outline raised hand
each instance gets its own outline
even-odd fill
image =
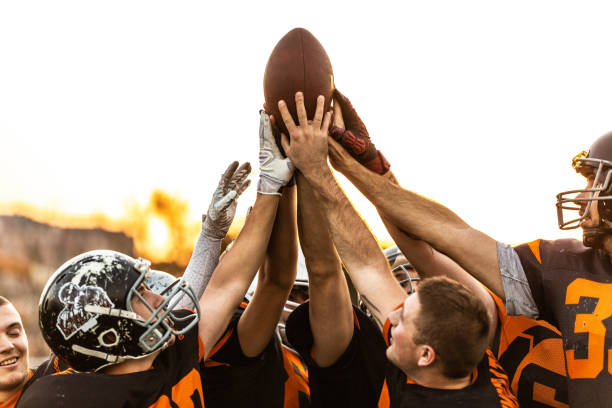
[[[219,239],[223,239],[227,233],[235,215],[237,203],[237,199],[249,185],[251,181],[247,179],[251,171],[251,165],[247,162],[238,167],[239,163],[235,161],[229,165],[229,166],[223,174],[214,193],[206,215],[203,218],[203,230],[204,234],[212,238]]]
[[[283,120],[289,132],[290,142],[285,134],[281,134],[281,140],[283,148],[296,167],[304,174],[308,174],[317,169],[325,169],[327,166],[327,136],[331,118],[331,112],[323,113],[323,109],[325,100],[323,96],[317,97],[317,104],[315,114],[312,121],[308,120],[304,103],[303,92],[298,92],[295,96],[299,125],[295,124],[284,101],[279,101],[279,109]]]
[[[390,165],[382,153],[376,149],[369,136],[368,131],[349,100],[341,93],[335,89],[334,94],[335,106],[338,105],[340,109],[335,109],[334,116],[334,124],[330,129],[329,133],[331,137],[339,143],[360,163],[367,168],[379,174],[384,174],[389,170]],[[346,127],[342,127],[342,119],[344,122]]]
[[[284,158],[279,149],[275,141],[269,116],[264,110],[260,114],[260,126],[259,130],[260,148],[259,156],[260,166],[260,177],[258,185],[258,192],[262,194],[273,195],[281,195],[280,191],[282,187],[288,184],[292,179],[295,167],[289,158]]]

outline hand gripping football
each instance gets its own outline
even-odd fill
[[[269,57],[264,74],[264,93],[266,105],[268,112],[273,115],[279,130],[289,136],[288,132],[284,124],[277,105],[279,100],[284,100],[297,125],[298,121],[295,100],[295,93],[301,90],[304,94],[304,101],[309,120],[314,117],[317,96],[322,94],[325,98],[325,112],[329,110],[334,86],[333,73],[331,63],[327,54],[320,42],[308,31],[302,28],[295,28],[287,33],[277,44]]]

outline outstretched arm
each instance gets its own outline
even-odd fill
[[[203,216],[202,229],[196,243],[188,265],[182,278],[187,281],[199,300],[204,291],[218,263],[222,240],[226,235],[234,218],[237,205],[237,199],[251,182],[247,178],[252,170],[249,162],[245,163],[238,167],[238,162],[233,162],[224,172],[212,198],[207,214]],[[193,308],[191,299],[184,296],[176,308]]]
[[[273,335],[296,276],[298,251],[297,243],[296,200],[296,190],[294,186],[284,188],[277,213],[264,262],[259,271],[259,278],[254,295],[238,323],[237,330],[242,351],[246,356],[253,357],[259,355],[266,347]]]
[[[255,202],[242,230],[236,239],[231,250],[223,258],[217,267],[204,293],[200,299],[200,308],[202,316],[199,323],[199,332],[204,346],[204,350],[208,354],[228,324],[234,312],[241,302],[258,268],[262,264],[272,229],[279,200],[279,196],[258,194]]]
[[[497,260],[497,248],[496,241],[482,232],[474,229],[449,209],[438,203],[403,188],[385,176],[385,166],[379,174],[369,170],[352,157],[343,146],[349,147],[354,155],[359,158],[355,153],[364,142],[355,143],[353,139],[331,133],[344,145],[329,137],[329,155],[332,165],[349,179],[376,207],[385,217],[403,231],[429,243],[439,251],[446,254],[458,263],[466,270],[503,299],[504,292]],[[350,122],[356,122],[356,133],[365,131],[364,141],[369,142],[365,127],[346,98],[338,92],[337,96],[348,128]]]
[[[334,247],[326,219],[307,180],[300,172],[296,172],[296,179],[298,191],[298,218],[300,242],[305,259],[309,278],[309,320],[314,342],[312,352],[314,361],[322,368],[335,363],[348,346],[353,335],[353,312],[347,283],[342,271],[341,265]]]
[[[395,243],[417,272],[421,278],[427,278],[437,276],[446,276],[463,284],[471,290],[483,303],[486,307],[490,322],[489,339],[492,341],[496,331],[498,318],[496,306],[491,296],[483,286],[472,276],[451,259],[434,249],[426,242],[419,240],[413,239],[403,232],[381,214],[382,220]],[[389,177],[394,179],[394,176],[389,172]]]
[[[300,126],[295,125],[283,101],[279,102],[279,108],[291,137],[291,143],[284,134],[282,138],[284,150],[304,175],[312,188],[325,215],[331,236],[342,261],[348,271],[355,286],[362,295],[379,323],[384,321],[388,313],[404,300],[406,294],[391,273],[387,261],[367,227],[352,206],[336,182],[327,164],[327,135],[331,114],[327,112],[323,121],[323,106],[324,98],[320,95],[317,101],[317,110],[313,121],[309,123],[306,116],[302,93],[297,93],[296,101]]]
[[[264,261],[280,197],[280,191],[293,176],[293,166],[289,159],[283,159],[273,137],[268,115],[262,112],[260,120],[260,150],[259,154],[260,166],[260,175],[257,198],[241,232],[235,242],[232,249],[223,258],[217,267],[200,301],[202,317],[199,322],[199,333],[207,356],[218,340],[244,296],[256,272]]]

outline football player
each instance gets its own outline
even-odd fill
[[[204,374],[205,403],[207,407],[292,407],[296,408],[308,406],[309,391],[305,369],[297,356],[281,344],[276,329],[296,277],[298,252],[296,214],[296,195],[295,186],[282,186],[274,184],[266,193],[281,197],[269,243],[264,251],[265,258],[259,270],[257,284],[253,296],[239,307],[220,340],[205,363]],[[272,128],[269,117],[263,110],[261,114],[260,138],[272,138]],[[275,154],[281,155],[275,143],[269,146]],[[236,250],[232,247],[227,256]]]
[[[447,278],[433,278],[421,283],[416,294],[409,296],[392,275],[387,262],[373,237],[336,182],[327,164],[327,137],[331,113],[323,114],[324,97],[319,96],[314,119],[309,122],[305,111],[303,95],[298,91],[296,98],[299,126],[294,123],[284,101],[279,102],[279,108],[291,137],[290,143],[286,135],[281,135],[284,150],[309,183],[327,221],[330,236],[356,288],[362,295],[373,316],[384,327],[382,339],[387,342],[386,357],[393,363],[386,374],[390,406],[426,405],[431,406],[473,405],[499,407],[518,406],[509,389],[507,377],[487,347],[488,342],[489,320],[485,307],[465,286]],[[351,370],[343,373],[343,368],[364,360],[364,355],[357,349],[346,348],[349,354],[340,356],[336,361],[326,361],[327,366],[338,362],[339,376],[353,379],[364,372]],[[343,322],[353,328],[352,338],[366,332],[377,332],[377,327],[367,319],[349,319],[343,315]],[[352,387],[354,406],[359,406],[360,396],[368,390]],[[322,355],[332,349],[313,351],[314,356]],[[311,285],[311,298],[315,292]]]
[[[348,100],[337,91],[337,97],[345,117],[350,114],[352,123],[347,128],[330,130],[329,148],[330,162],[341,172],[376,206],[380,213],[403,231],[428,242],[439,251],[446,254],[479,280],[497,296],[509,315],[523,315],[533,319],[544,319],[561,332],[568,376],[568,398],[560,394],[547,399],[579,407],[604,407],[609,405],[612,383],[610,349],[612,333],[609,329],[612,313],[609,296],[612,291],[612,269],[609,256],[612,246],[605,213],[608,202],[612,164],[612,133],[605,134],[593,144],[590,151],[575,158],[573,167],[587,177],[587,188],[558,194],[559,225],[563,228],[582,226],[584,233],[583,244],[573,240],[536,241],[514,247],[503,244],[472,228],[446,207],[400,187],[386,166],[373,166],[363,159],[374,154],[381,157],[371,142],[365,128]],[[548,393],[563,381],[560,364],[554,364],[555,368],[543,376],[550,378],[537,386]],[[563,212],[569,209],[579,211],[579,217],[569,222],[564,219]]]
[[[208,356],[224,331],[264,258],[280,196],[271,193],[280,189],[291,179],[293,170],[286,160],[268,148],[275,141],[265,136],[260,139],[260,174],[258,194],[249,217],[235,242],[233,250],[219,263],[204,293],[199,300],[182,278],[163,298],[145,286],[144,279],[149,271],[148,262],[110,251],[95,251],[78,256],[60,267],[47,283],[40,301],[40,321],[42,332],[51,349],[79,372],[68,375],[52,375],[39,379],[23,394],[18,406],[31,407],[78,406],[203,407],[201,362]],[[184,296],[189,296],[196,307],[195,313],[188,311],[172,311]],[[199,309],[206,316],[200,319]],[[236,195],[236,191],[230,191],[229,196]]]
[[[192,258],[185,272],[185,277],[199,297],[216,266],[221,243],[221,239],[227,232],[234,216],[238,196],[247,188],[250,182],[246,178],[250,172],[250,166],[247,162],[238,169],[238,162],[234,162],[228,168],[223,175],[213,196],[208,213],[204,218],[202,232],[197,241]],[[68,365],[62,360],[52,354],[50,358],[44,362],[35,370],[27,370],[28,376],[22,386],[10,390],[12,394],[8,400],[1,400],[0,407],[5,408],[14,407],[24,389],[40,377],[69,369]],[[11,343],[14,347],[7,348],[8,351],[23,350],[19,345],[27,345],[27,338],[22,326],[20,316],[6,299],[2,298],[0,302],[0,306],[6,305],[6,317],[7,337],[17,339]],[[145,283],[151,290],[162,294],[167,291],[172,284],[176,282],[176,278],[169,274],[161,271],[151,270],[145,278]],[[19,367],[24,364],[28,364],[28,357],[19,359]],[[8,378],[15,377],[15,367],[10,366],[12,374]],[[27,351],[18,354],[27,357]],[[237,193],[228,195],[232,190]]]
[[[59,358],[54,357],[44,362],[35,370],[29,368],[28,339],[20,315],[12,303],[0,295],[0,408],[14,408],[23,391],[39,377],[62,370],[66,367],[60,364]]]
[[[5,298],[0,295],[0,407],[13,407],[19,397],[23,387],[33,374],[33,370],[29,370],[28,359],[28,342],[24,328],[19,314],[12,304]]]
[[[397,230],[391,233],[395,241],[410,258],[412,263],[418,266],[421,277],[447,276],[465,284],[483,301],[490,316],[491,325],[489,346],[508,375],[511,389],[516,396],[521,407],[568,407],[568,381],[564,364],[562,339],[558,330],[545,321],[532,319],[525,316],[508,316],[502,301],[491,292],[486,290],[459,266],[447,257],[433,249],[423,241],[414,240]]]

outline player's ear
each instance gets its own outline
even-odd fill
[[[417,349],[418,351],[418,359],[417,363],[419,367],[425,367],[430,366],[434,362],[436,358],[436,353],[432,346],[426,345],[419,345]]]

